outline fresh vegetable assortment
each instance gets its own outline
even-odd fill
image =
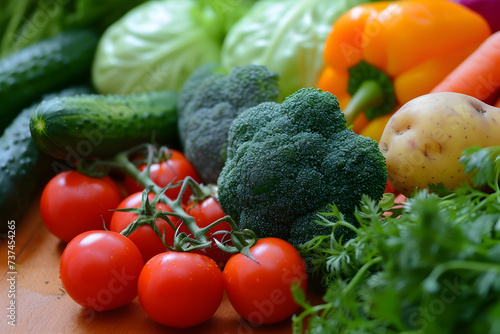
[[[305,252],[324,274],[324,280],[329,283],[324,298],[325,303],[313,306],[307,304],[300,292],[296,295],[304,309],[303,313],[294,318],[295,333],[302,332],[303,319],[308,319],[309,332],[371,333],[498,333],[499,288],[500,278],[498,253],[500,242],[498,233],[499,203],[500,146],[491,146],[486,148],[473,147],[466,150],[460,160],[467,172],[472,174],[473,183],[464,185],[451,191],[441,186],[432,187],[432,193],[425,190],[408,199],[404,207],[392,211],[393,215],[380,220],[381,214],[394,204],[393,197],[379,203],[365,197],[357,212],[358,227],[346,222],[337,210],[333,214],[339,219],[334,223],[325,216],[317,218],[333,230],[338,226],[349,226],[357,235],[347,242],[340,240],[332,233],[315,238],[303,246]]]
[[[45,182],[40,194],[40,215],[47,229],[64,244],[59,270],[62,288],[81,307],[97,312],[121,308],[137,299],[145,315],[167,327],[188,328],[207,322],[219,308],[224,295],[242,319],[256,328],[290,319],[295,333],[498,333],[499,314],[498,243],[500,153],[498,123],[500,97],[499,70],[500,48],[496,22],[500,8],[487,1],[409,0],[379,1],[196,0],[127,1],[107,17],[105,13],[115,7],[114,1],[77,0],[74,7],[56,4],[57,23],[46,23],[33,38],[23,40],[29,21],[21,25],[22,17],[34,17],[47,7],[11,0],[0,7],[17,14],[10,19],[0,15],[2,56],[0,63],[0,112],[3,116],[0,160],[1,208],[13,220],[35,191],[37,179]],[[26,192],[26,197],[16,194],[15,205],[4,195],[16,187]],[[324,301],[312,305],[307,289],[316,289]],[[75,87],[85,78],[88,88]],[[43,171],[52,168],[50,181]],[[68,90],[47,95],[67,85]]]
[[[353,6],[369,2],[375,2],[375,0],[266,0],[257,2],[250,9],[229,31],[222,45],[221,54],[221,61],[224,68],[229,71],[236,67],[251,64],[263,65],[280,75],[280,82],[281,100],[303,87],[315,86],[325,63],[323,56],[324,42],[327,38],[333,23]]]
[[[336,21],[326,42],[324,51],[326,66],[318,83],[319,87],[336,95],[350,125],[355,123],[357,118],[361,117],[354,126],[354,130],[361,134],[366,123],[363,119],[371,120],[388,113],[392,113],[398,107],[414,98],[430,92],[440,81],[483,42],[491,32],[487,22],[479,15],[458,5],[445,1],[427,1],[388,1],[358,6],[352,9]],[[380,136],[372,138],[378,140]]]
[[[55,172],[51,169],[51,160],[49,156],[41,152],[37,147],[30,133],[29,124],[32,114],[38,105],[40,101],[33,103],[30,107],[24,108],[8,126],[0,138],[0,165],[2,169],[0,173],[0,212],[14,219],[21,218],[26,209],[26,202],[32,200],[39,188],[53,176]],[[92,92],[89,86],[75,86],[63,90],[59,92],[44,95],[44,99],[50,99],[57,96],[71,95]],[[0,231],[4,232],[8,226],[0,225]]]
[[[90,159],[79,164],[78,169],[58,174],[47,184],[42,195],[41,207],[43,211],[46,202],[54,202],[78,217],[84,218],[93,211],[65,193],[69,191],[91,199],[86,204],[101,212],[101,228],[89,224],[87,229],[69,240],[54,232],[72,251],[73,257],[86,256],[92,257],[96,247],[93,238],[100,240],[103,232],[114,234],[129,241],[131,252],[138,253],[143,264],[137,283],[137,295],[144,310],[153,320],[171,327],[191,327],[209,319],[221,303],[223,293],[240,273],[243,268],[266,287],[256,302],[243,298],[245,287],[241,285],[232,288],[235,300],[245,299],[251,305],[236,311],[244,318],[248,317],[247,309],[256,303],[271,304],[273,311],[266,314],[259,324],[272,323],[288,318],[298,309],[290,290],[291,284],[301,283],[306,294],[307,281],[305,264],[297,249],[285,240],[274,238],[258,239],[253,231],[239,228],[230,216],[225,215],[214,195],[212,188],[198,183],[189,175],[184,175],[180,183],[174,178],[164,188],[155,183],[149,171],[152,166],[172,159],[172,155],[165,154],[168,149],[152,144],[142,144],[105,159]],[[112,169],[117,173],[124,173],[144,187],[144,191],[134,192],[117,204],[110,203],[114,196],[103,196],[107,186],[87,188],[88,179],[103,185],[112,179],[107,175]],[[109,265],[114,271],[95,280],[97,286],[113,286],[113,291],[101,298],[113,299],[115,289],[119,303],[110,302],[105,309],[112,309],[123,305],[122,299],[130,301],[131,290],[126,289],[128,295],[122,298],[121,289],[115,288],[116,272],[135,283],[136,270],[129,274],[127,268],[115,267],[115,255],[109,254]],[[87,182],[75,190],[68,188],[61,194],[64,198],[46,195],[56,186],[65,187],[59,179],[69,175]],[[96,263],[90,259],[82,265],[83,274],[104,264],[104,256]],[[95,310],[75,292],[67,293],[83,306]],[[61,271],[61,276],[64,286],[73,284],[77,277],[64,278]],[[94,300],[99,292],[89,289],[88,299]],[[176,196],[167,197],[167,191],[178,188]],[[256,264],[252,270],[245,262],[246,258]],[[64,252],[60,270],[70,266],[64,261]],[[51,221],[42,214],[45,223],[49,228]],[[186,203],[185,196],[188,189],[192,194]],[[275,301],[275,295],[278,290],[283,293]],[[269,273],[260,276],[264,267]],[[284,297],[289,308],[282,305]],[[80,228],[81,224],[74,224],[74,228]],[[270,249],[266,248],[267,243],[273,245]],[[177,152],[175,160],[183,153]],[[85,241],[73,241],[81,237]]]

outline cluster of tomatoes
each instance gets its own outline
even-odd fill
[[[41,196],[40,209],[42,219],[49,230],[63,242],[67,243],[60,260],[60,276],[64,289],[71,298],[86,309],[98,312],[117,308],[132,302],[137,296],[143,309],[153,320],[170,327],[185,328],[199,324],[211,318],[221,303],[225,292],[236,311],[247,321],[257,324],[275,323],[291,316],[298,308],[291,291],[291,285],[295,283],[306,293],[307,277],[304,262],[295,248],[285,241],[275,238],[260,239],[249,249],[250,257],[242,253],[233,254],[222,251],[212,239],[216,239],[222,244],[230,242],[231,226],[225,221],[210,229],[206,235],[212,246],[189,252],[169,251],[165,245],[172,247],[176,235],[181,232],[190,234],[189,230],[176,215],[169,216],[169,223],[162,219],[157,219],[153,225],[142,225],[127,235],[122,232],[139,218],[134,209],[143,206],[146,193],[150,202],[156,195],[143,192],[143,187],[128,175],[118,181],[108,176],[97,178],[87,176],[75,170],[59,173],[46,184]],[[198,182],[199,178],[195,170],[181,152],[172,149],[167,160],[150,165],[150,179],[160,187],[182,180],[188,176]],[[215,197],[210,196],[199,201],[193,201],[190,190],[182,195],[183,210],[193,217],[198,227],[203,228],[225,216]],[[179,187],[169,187],[164,194],[175,200],[179,195]],[[157,210],[172,212],[171,208],[162,201],[155,205]],[[137,167],[140,171],[148,166],[144,164]]]

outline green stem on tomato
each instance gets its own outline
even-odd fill
[[[174,201],[164,194],[165,188],[160,187],[153,182],[149,176],[149,167],[141,171],[129,159],[130,152],[122,152],[115,155],[111,163],[116,167],[120,168],[139,183],[146,189],[149,189],[158,196],[152,203],[153,209],[159,200],[168,205],[172,210],[172,212],[162,211],[158,211],[158,216],[153,219],[162,218],[168,221],[169,225],[173,228],[173,224],[169,221],[168,216],[173,216],[181,219],[194,238],[191,238],[185,234],[178,235],[174,244],[174,249],[179,250],[191,250],[209,247],[213,241],[208,240],[206,235],[208,231],[217,225],[223,222],[228,222],[232,229],[232,234],[236,248],[247,256],[252,257],[248,249],[253,245],[254,241],[248,242],[244,235],[250,235],[252,240],[256,239],[255,235],[247,231],[239,232],[235,223],[229,216],[221,218],[204,228],[199,228],[194,218],[185,211],[182,205],[182,198],[187,189],[190,188],[196,196],[206,195],[206,191],[190,177],[185,178],[180,186],[181,188],[177,197]],[[152,161],[152,156],[150,146],[148,146],[148,166],[150,166]],[[233,252],[237,250],[230,247],[225,247],[226,250]],[[190,242],[190,245],[186,247],[182,244],[186,241]],[[143,200],[147,200],[147,194],[146,194]],[[131,228],[138,228],[136,226]]]
[[[162,188],[155,184],[150,178],[147,172],[140,172],[135,165],[130,161],[126,152],[122,152],[117,154],[114,158],[114,161],[120,165],[126,173],[146,188],[150,188],[154,193],[160,196],[161,201],[168,205],[172,209],[173,213],[172,216],[175,216],[182,220],[188,229],[201,244],[210,243],[206,237],[206,236],[198,227],[194,218],[185,212],[182,206],[182,198],[188,186],[189,182],[195,182],[190,178],[186,178],[182,185],[178,197],[174,200],[172,200],[165,195]],[[164,212],[164,214],[171,214],[168,212]],[[144,169],[148,170],[149,168]]]

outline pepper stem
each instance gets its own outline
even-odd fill
[[[383,89],[379,83],[375,80],[366,80],[360,85],[356,91],[352,96],[347,106],[344,110],[344,114],[347,121],[347,126],[351,125],[359,113],[364,111],[369,108],[381,106],[385,100],[385,93]]]

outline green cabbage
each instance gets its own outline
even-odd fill
[[[126,94],[165,89],[179,90],[189,75],[203,63],[219,61],[221,46],[227,30],[244,12],[246,2],[242,1],[240,6],[231,7],[233,0],[163,0],[146,2],[134,8],[108,28],[102,36],[97,49],[92,71],[92,80],[97,91],[104,94]]]
[[[281,75],[280,86],[282,99],[303,87],[315,87],[320,74],[324,66],[323,53],[323,46],[335,20],[341,15],[356,5],[368,2],[368,0],[261,0],[254,4],[250,11],[235,24],[226,36],[222,49],[221,60],[223,67],[230,71],[236,66],[251,64],[263,65]]]

